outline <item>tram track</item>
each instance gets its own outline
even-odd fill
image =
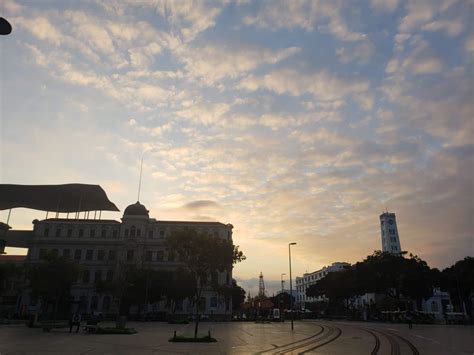
[[[387,339],[389,343],[391,348],[390,353],[392,355],[401,355],[400,341],[404,342],[411,350],[413,355],[418,355],[420,354],[418,350],[414,344],[404,337],[398,334],[392,332],[369,328],[359,328],[371,334],[375,339],[376,343],[370,355],[377,355],[380,349],[380,339],[375,333],[381,334],[385,338]]]
[[[300,354],[304,354],[326,345],[334,341],[342,334],[342,330],[338,327],[334,326],[322,325],[317,325],[322,329],[312,336],[279,346],[259,352],[259,354],[267,353],[278,354],[291,354],[295,353]]]
[[[325,329],[323,326],[319,325],[316,326],[320,328],[320,329],[317,333],[305,338],[275,347],[270,349],[267,349],[257,353],[258,354],[271,353],[277,351],[280,349],[290,346],[307,341],[318,336],[322,333],[323,333]]]

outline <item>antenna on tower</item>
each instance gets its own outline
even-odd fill
[[[137,201],[141,200],[140,199],[141,186],[142,176],[143,160],[143,154],[141,160],[140,172],[139,179],[138,192]]]
[[[265,292],[265,288],[263,276],[263,274],[261,271],[259,278],[259,295],[258,293],[259,298],[264,298],[266,297]]]

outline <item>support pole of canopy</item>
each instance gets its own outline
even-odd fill
[[[12,209],[10,209],[8,215],[6,224],[8,225],[9,223],[10,218]]]
[[[69,219],[69,212],[67,212],[66,219]]]
[[[49,219],[48,218],[49,211],[46,211],[46,215],[45,219]]]

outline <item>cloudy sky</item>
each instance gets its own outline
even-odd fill
[[[396,213],[402,248],[417,254],[435,267],[444,267],[474,252],[473,235],[473,69],[474,35],[472,28],[473,1],[420,1],[377,0],[365,1],[223,1],[219,2],[139,0],[121,1],[1,1],[0,15],[9,19],[15,29],[11,35],[0,38],[1,60],[0,182],[5,183],[36,184],[79,182],[101,184],[121,210],[136,201],[140,159],[144,158],[141,200],[156,219],[213,220],[234,224],[234,240],[249,258],[235,268],[235,276],[249,289],[256,290],[258,273],[263,272],[268,284],[277,287],[281,272],[288,273],[287,242],[297,242],[293,249],[293,270],[295,275],[338,261],[356,262],[380,247],[379,215],[385,208]],[[31,228],[31,219],[44,217],[42,212],[14,210],[10,224],[17,228]],[[105,217],[120,218],[121,213],[108,213]]]

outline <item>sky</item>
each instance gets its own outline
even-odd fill
[[[0,14],[13,25],[12,35],[0,37],[0,150],[0,183],[33,184],[55,184],[73,182],[100,184],[121,210],[136,201],[140,163],[143,156],[142,201],[155,219],[218,221],[234,225],[234,241],[248,258],[234,268],[234,276],[249,292],[256,293],[259,273],[263,272],[270,293],[279,288],[281,272],[288,283],[288,242],[297,242],[292,248],[293,277],[338,261],[355,262],[381,248],[379,215],[385,210],[396,213],[402,249],[420,256],[433,267],[444,268],[474,252],[474,184],[473,55],[474,51],[473,2],[452,0],[288,1],[174,1],[142,0],[118,1],[1,1]],[[42,211],[13,210],[9,225],[30,230],[33,218],[45,218]],[[120,219],[121,213],[107,212],[102,217]],[[0,220],[6,222],[7,211],[1,211]]]

